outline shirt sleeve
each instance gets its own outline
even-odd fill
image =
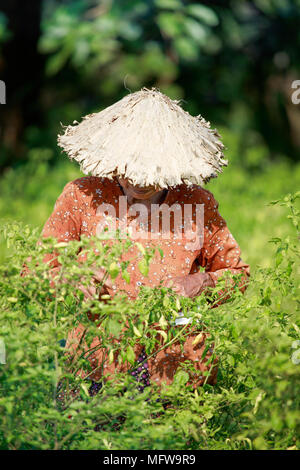
[[[57,242],[66,242],[74,240],[80,240],[81,229],[80,204],[77,186],[72,182],[68,182],[56,202],[52,213],[44,225],[41,235],[44,238],[49,237],[53,237],[57,239]],[[57,254],[54,252],[46,255],[43,262],[48,262],[51,268],[58,268],[59,264],[57,260]]]
[[[241,279],[239,282],[239,288],[244,292],[250,273],[249,265],[242,260],[240,247],[228,228],[226,222],[221,216],[218,210],[219,205],[212,194],[207,191],[208,195],[208,202],[204,216],[204,241],[201,255],[199,261],[216,285],[219,278],[229,271],[233,274],[241,274]]]

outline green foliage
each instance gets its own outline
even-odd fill
[[[82,0],[78,0],[70,5],[62,5],[56,8],[51,17],[46,16],[43,25],[44,33],[40,42],[41,51],[50,54],[47,64],[47,74],[56,75],[65,65],[69,60],[75,68],[83,68],[87,73],[95,71],[97,67],[104,66],[112,61],[122,61],[122,51],[130,42],[132,51],[139,49],[143,56],[148,53],[156,54],[166,66],[159,70],[155,68],[155,56],[141,72],[146,75],[152,72],[163,79],[166,72],[164,68],[170,69],[170,63],[167,57],[163,55],[163,45],[159,32],[164,37],[174,40],[174,49],[183,61],[196,58],[198,54],[197,46],[204,46],[211,38],[211,29],[219,23],[218,17],[212,8],[202,5],[186,5],[180,0],[157,0],[153,2],[132,1],[128,2],[116,0],[110,3],[106,2],[101,6],[88,9]],[[146,37],[151,22],[155,30],[152,41],[147,41]],[[187,50],[194,50],[194,55],[188,55]],[[180,47],[179,44],[186,44],[186,49]]]
[[[6,343],[6,364],[0,364],[0,448],[8,449],[299,449],[299,370],[297,346],[300,339],[299,304],[299,165],[290,166],[282,152],[295,157],[295,119],[286,85],[298,71],[299,0],[278,1],[226,2],[195,3],[181,0],[57,1],[45,2],[39,49],[45,57],[46,69],[37,70],[37,76],[43,76],[43,128],[33,125],[25,129],[25,142],[29,148],[26,165],[16,165],[6,168],[0,183],[0,308],[0,346]],[[47,268],[42,261],[44,254],[53,250],[50,240],[36,246],[41,226],[47,218],[59,193],[67,182],[80,176],[79,168],[66,160],[61,162],[55,149],[56,134],[61,131],[60,122],[67,124],[87,113],[109,105],[125,95],[124,85],[133,91],[154,84],[173,99],[186,98],[185,108],[195,115],[201,113],[216,123],[226,123],[220,130],[229,153],[230,166],[222,176],[207,185],[220,203],[220,211],[240,245],[243,258],[251,265],[251,282],[244,296],[235,289],[226,303],[211,310],[202,296],[194,300],[177,298],[164,288],[143,288],[135,304],[122,297],[86,302],[76,286],[79,278],[88,286],[93,255],[81,268],[76,265],[76,250],[88,248],[90,240],[55,246],[62,266],[60,282],[55,288],[51,286]],[[187,363],[178,371],[171,386],[159,391],[153,386],[139,394],[129,374],[120,374],[104,384],[97,396],[89,395],[90,382],[75,375],[78,368],[91,369],[84,353],[70,369],[63,345],[68,331],[80,321],[86,329],[87,346],[97,335],[108,352],[109,362],[117,353],[128,369],[134,368],[136,342],[143,344],[150,356],[157,339],[157,323],[163,348],[176,338],[184,338],[187,330],[169,328],[180,308],[198,326],[207,327],[220,362],[218,382],[215,387],[207,385],[194,391],[187,384],[187,373],[193,366]],[[98,262],[106,267],[106,275],[113,279],[119,274],[130,284],[129,267],[118,258],[129,245],[118,243],[110,250],[99,247]],[[3,51],[14,32],[8,30],[6,17],[0,14],[0,46]],[[64,379],[68,388],[65,406],[56,399],[57,384]],[[146,276],[153,253],[143,252],[139,270]],[[26,261],[31,272],[25,277],[20,276],[23,264],[30,254],[33,261]],[[102,326],[100,330],[88,314],[99,315]],[[26,88],[16,90],[17,96],[24,96]],[[224,279],[212,295],[216,294],[225,284]],[[121,336],[120,346],[111,341]]]
[[[196,115],[200,113],[217,123],[226,123],[245,140],[249,129],[255,130],[261,139],[262,151],[261,156],[250,154],[246,157],[250,165],[256,166],[259,160],[286,154],[296,160],[298,156],[297,142],[295,138],[296,120],[290,109],[290,93],[284,83],[291,83],[298,70],[297,53],[299,13],[299,2],[295,0],[284,2],[261,1],[245,2],[210,2],[205,4],[179,0],[154,0],[147,2],[140,0],[117,0],[91,3],[80,0],[71,2],[58,2],[51,5],[45,2],[41,36],[39,46],[41,53],[46,55],[46,72],[50,81],[53,76],[62,86],[62,98],[67,94],[69,103],[56,108],[56,121],[50,124],[55,130],[58,115],[61,122],[68,123],[90,111],[96,111],[124,96],[125,90],[137,91],[143,86],[154,85],[173,99],[186,98],[185,105],[188,111]],[[71,73],[76,86],[70,84]]]
[[[8,40],[11,36],[11,35],[7,27],[7,19],[5,15],[1,12],[0,13],[0,46],[1,48],[1,44]]]
[[[299,155],[298,129],[296,107],[291,103],[292,83],[299,74],[299,0],[273,1],[212,0],[204,3],[185,0],[43,0],[41,24],[35,24],[36,31],[41,33],[36,43],[38,52],[29,68],[40,84],[34,86],[31,74],[23,74],[22,84],[13,80],[10,91],[11,99],[6,102],[7,119],[2,122],[3,144],[0,150],[0,167],[14,166],[29,155],[27,149],[49,147],[52,153],[51,162],[59,160],[55,137],[61,130],[61,123],[67,125],[87,114],[101,110],[122,98],[125,94],[139,90],[144,86],[155,86],[173,99],[183,99],[182,106],[193,115],[201,114],[215,125],[225,125],[232,129],[247,150],[249,129],[259,142],[255,144],[257,151],[238,155],[239,162],[255,169],[285,155],[297,162]],[[7,17],[0,13],[0,61],[8,74],[11,50],[20,51],[31,36],[28,21],[25,34],[21,27],[22,21],[14,21],[13,17],[21,14],[15,5],[6,9]],[[13,136],[10,131],[10,115],[15,112],[18,117],[17,131]],[[34,17],[39,19],[39,7],[36,3]],[[35,47],[30,43],[30,49],[34,51]]]
[[[6,363],[0,365],[0,446],[4,449],[264,449],[300,449],[299,378],[299,365],[292,355],[295,342],[300,339],[299,302],[299,235],[274,238],[275,250],[271,266],[257,270],[245,295],[234,287],[228,300],[215,308],[210,307],[220,300],[218,293],[226,286],[226,279],[220,280],[219,285],[212,290],[209,305],[203,295],[193,300],[175,296],[170,289],[159,287],[154,289],[143,287],[136,302],[130,302],[123,295],[100,303],[97,298],[86,301],[78,286],[79,281],[89,284],[94,263],[106,269],[106,276],[114,277],[118,269],[124,271],[128,266],[117,261],[132,244],[131,240],[117,240],[111,247],[99,238],[57,244],[55,240],[43,239],[37,244],[38,232],[16,222],[4,224],[4,236],[12,248],[11,254],[0,268],[0,305],[1,313],[0,336],[6,347]],[[116,353],[129,369],[135,366],[134,346],[138,342],[145,346],[147,354],[151,355],[157,339],[157,324],[163,338],[162,349],[187,335],[186,326],[177,328],[170,326],[180,309],[200,331],[205,327],[210,333],[208,348],[212,343],[219,360],[218,384],[212,387],[207,384],[195,390],[187,384],[189,371],[194,366],[186,362],[176,373],[173,384],[160,390],[154,385],[139,394],[129,373],[118,374],[105,382],[97,395],[89,396],[89,380],[75,373],[83,368],[89,374],[91,369],[88,360],[92,339],[97,336],[111,361]],[[71,363],[62,345],[68,331],[79,323],[85,327],[87,349]],[[295,193],[273,202],[288,207],[293,228],[299,231],[299,212],[297,206],[300,194]],[[45,253],[57,253],[61,268],[53,285],[49,269],[43,261]],[[66,389],[63,402],[57,399],[57,386],[62,380]],[[79,248],[88,255],[85,264],[76,263]],[[23,277],[19,276],[25,261],[29,272]],[[145,263],[151,262],[152,253],[144,252]]]

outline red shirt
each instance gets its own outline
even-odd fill
[[[203,246],[195,250],[190,239],[185,235],[183,227],[182,237],[178,238],[174,229],[174,217],[171,212],[170,232],[162,236],[161,231],[158,240],[151,240],[151,219],[146,231],[149,239],[145,239],[145,231],[141,232],[141,236],[134,239],[146,248],[160,246],[163,252],[163,259],[158,251],[150,265],[149,274],[146,278],[139,272],[138,263],[142,255],[137,247],[133,246],[123,259],[131,260],[129,271],[132,280],[128,285],[119,275],[116,281],[116,290],[121,290],[126,292],[130,298],[134,298],[138,295],[139,285],[158,286],[160,282],[175,277],[197,272],[197,265],[203,266],[215,282],[225,271],[230,271],[235,274],[242,273],[249,277],[249,265],[242,261],[240,249],[238,244],[228,229],[225,221],[218,211],[218,203],[211,192],[198,186],[187,187],[182,185],[169,191],[163,203],[170,207],[175,204],[182,208],[183,215],[185,204],[191,204],[193,208],[198,204],[203,204],[204,214]],[[82,235],[89,237],[96,235],[97,227],[115,223],[115,227],[120,227],[119,212],[119,196],[124,196],[121,188],[117,181],[105,178],[91,177],[82,177],[67,184],[56,202],[53,212],[45,224],[42,233],[43,237],[54,236],[59,241],[79,240]],[[104,215],[99,214],[99,206],[104,203],[109,204],[116,210],[115,220],[106,223]],[[196,220],[195,208],[192,213],[192,228],[195,232]],[[129,222],[134,222],[134,217],[127,213]],[[57,262],[53,261],[53,266],[58,266]]]
[[[137,267],[141,257],[141,252],[135,245],[122,257],[131,261],[128,268],[131,280],[129,285],[119,275],[115,280],[114,290],[109,291],[111,295],[118,291],[125,291],[130,299],[136,298],[141,284],[154,287],[173,277],[188,275],[196,272],[200,264],[215,282],[227,270],[235,274],[242,273],[244,280],[249,276],[249,265],[242,261],[239,245],[233,237],[218,210],[218,203],[211,192],[195,185],[190,187],[183,185],[169,190],[164,203],[170,208],[174,203],[183,211],[187,204],[192,204],[191,227],[195,229],[197,222],[195,206],[201,203],[204,210],[202,246],[192,246],[183,226],[181,239],[175,229],[175,216],[171,214],[169,231],[164,238],[159,233],[157,241],[150,238],[152,225],[151,220],[146,228],[142,227],[141,237],[134,239],[146,248],[159,245],[163,252],[163,257],[157,252],[151,263],[148,276],[143,276]],[[120,216],[119,197],[124,195],[118,181],[89,176],[80,178],[68,183],[57,200],[53,212],[45,224],[42,233],[43,237],[54,236],[59,241],[79,240],[83,235],[90,237],[97,234],[97,229],[110,223],[117,228],[121,226]],[[195,334],[191,334],[184,346],[184,353],[181,352],[180,345],[176,343],[160,352],[149,361],[149,370],[151,379],[159,383],[163,380],[168,384],[172,382],[173,376],[180,362],[191,359],[201,374],[190,380],[196,386],[204,382],[205,377],[202,373],[210,369],[205,364],[213,352],[209,350],[204,360],[200,360],[205,348],[205,333],[202,341],[195,346],[192,344]],[[99,208],[104,203],[115,211],[108,223],[104,215],[99,213]],[[103,359],[105,352],[101,348],[90,358],[92,365],[96,367]],[[80,325],[68,337],[67,347],[70,347],[70,341],[79,340],[84,328]],[[126,370],[116,362],[105,365],[108,376],[118,370]],[[217,367],[212,370],[208,383],[215,383]],[[99,369],[90,377],[98,381],[101,377]],[[134,217],[130,215],[128,206],[126,214],[129,221],[134,223]],[[58,260],[52,259],[52,269],[58,269]],[[100,343],[96,337],[91,346],[96,346]],[[150,237],[145,239],[146,231]],[[51,260],[51,254],[45,260]],[[70,348],[76,351],[76,345]],[[140,352],[137,345],[136,353]],[[159,221],[162,215],[158,213]]]

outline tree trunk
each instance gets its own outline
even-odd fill
[[[24,159],[24,151],[23,136],[25,127],[35,124],[40,124],[41,116],[39,106],[39,99],[44,61],[38,52],[37,45],[40,35],[40,27],[42,0],[36,0],[26,1],[22,0],[0,0],[0,11],[6,16],[8,23],[8,28],[11,34],[9,38],[2,46],[0,66],[1,79],[6,83],[6,105],[1,105],[0,128],[1,145],[0,158],[0,168],[11,164],[13,160]]]

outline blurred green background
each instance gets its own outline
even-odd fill
[[[178,0],[60,0],[8,0],[0,0],[0,78],[6,85],[6,105],[0,105],[1,146],[0,151],[0,219],[17,219],[41,228],[50,214],[56,199],[67,182],[81,175],[79,168],[60,152],[56,144],[57,135],[64,125],[80,120],[83,115],[103,109],[130,93],[145,87],[155,86],[173,99],[181,99],[181,106],[194,115],[201,114],[219,129],[227,148],[226,155],[230,163],[221,176],[207,185],[220,203],[220,211],[242,248],[243,257],[252,267],[269,264],[273,251],[268,242],[269,238],[290,233],[289,223],[282,208],[268,206],[269,201],[299,189],[300,175],[299,155],[300,145],[300,104],[293,103],[292,98],[298,91],[291,86],[300,76],[299,50],[300,36],[300,0],[216,0],[201,2]],[[8,254],[0,233],[0,262]]]

